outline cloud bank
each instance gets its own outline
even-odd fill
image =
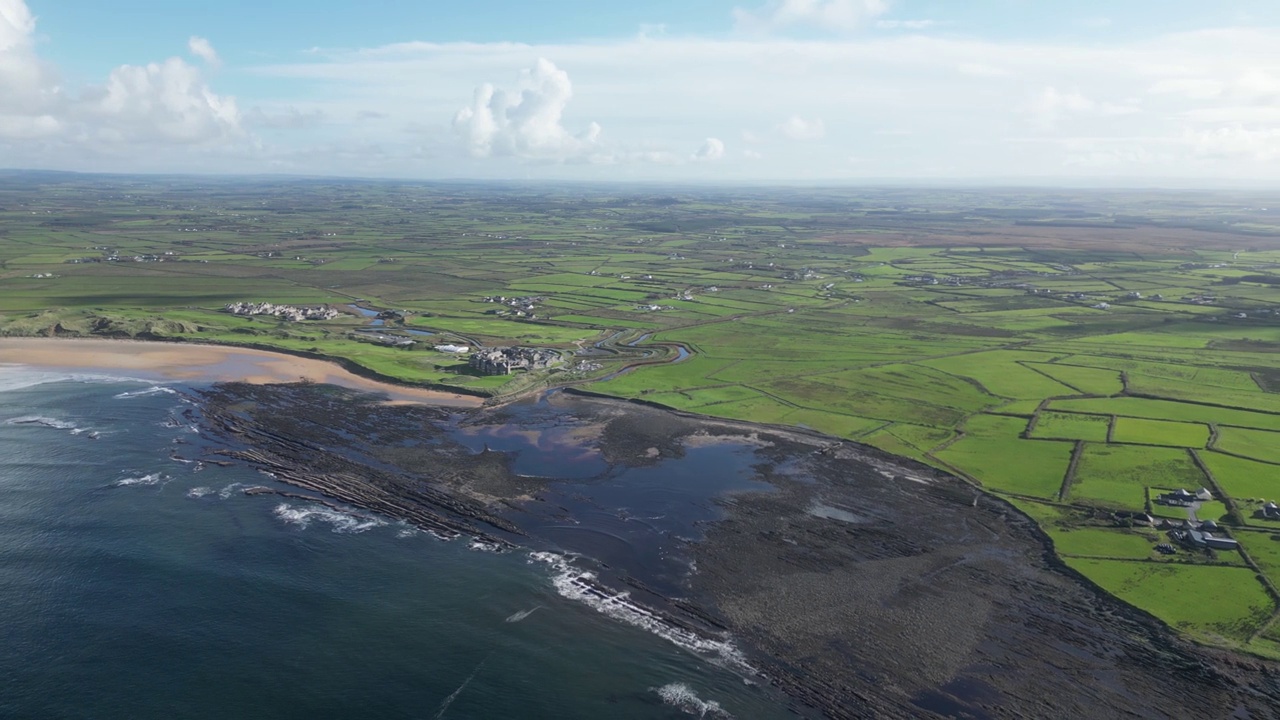
[[[808,26],[828,30],[845,32],[857,29],[869,20],[884,14],[890,9],[887,0],[773,0],[764,6],[753,10],[736,8],[733,13],[737,28],[749,32],[761,32],[776,31],[798,26]]]
[[[61,85],[56,73],[36,52],[37,21],[23,0],[0,0],[0,146],[8,157],[35,157],[79,153],[84,157],[136,154],[139,148],[158,153],[163,146],[191,146],[244,141],[245,137],[235,99],[212,92],[201,69],[178,57],[144,65],[121,65],[112,70],[103,83],[69,91]],[[191,37],[188,50],[213,67],[220,61],[211,43],[203,38]]]
[[[187,39],[188,56],[104,68],[100,82],[69,88],[40,56],[36,22],[23,0],[0,0],[0,162],[6,165],[67,169],[224,171],[425,177],[847,182],[892,179],[972,179],[1011,182],[1089,178],[1096,184],[1159,184],[1167,179],[1280,182],[1280,27],[1230,27],[1171,33],[1153,30],[1095,40],[989,39],[891,13],[899,5],[869,0],[742,0],[743,8],[724,16],[724,33],[709,37],[647,32],[624,38],[540,43],[409,42],[358,49],[312,49],[279,55],[281,62],[226,67],[215,46],[198,35]]]

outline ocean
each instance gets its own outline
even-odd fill
[[[274,482],[251,468],[199,463],[201,435],[181,414],[191,401],[183,386],[107,375],[59,373],[0,366],[0,718],[566,718],[795,717],[783,699],[745,670],[730,647],[691,649],[574,592],[572,566],[559,556],[523,551],[491,553],[463,538],[447,542],[393,520],[278,496],[245,496],[242,489]]]

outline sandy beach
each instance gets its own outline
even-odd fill
[[[125,371],[134,376],[160,380],[223,382],[237,381],[258,384],[289,383],[303,380],[337,385],[353,389],[384,394],[393,402],[469,407],[479,407],[483,402],[482,398],[384,383],[356,375],[331,362],[252,349],[210,345],[100,339],[0,338],[0,364],[20,365],[46,369]]]

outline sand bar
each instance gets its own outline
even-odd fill
[[[483,404],[482,398],[380,382],[356,375],[332,362],[246,348],[197,344],[98,339],[0,338],[0,364],[12,364],[44,369],[73,370],[127,371],[130,376],[148,379],[194,382],[245,382],[257,384],[288,383],[304,380],[384,394],[393,402],[469,407]]]

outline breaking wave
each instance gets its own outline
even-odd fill
[[[130,477],[122,479],[112,483],[111,487],[148,486],[162,485],[167,483],[172,480],[171,476],[160,473],[153,473],[137,477]]]
[[[122,400],[148,396],[156,394],[177,394],[177,392],[171,388],[157,385],[142,390],[122,392],[114,396],[114,399]]]
[[[539,609],[540,609],[544,606],[539,605],[531,609],[519,611],[506,618],[504,622],[507,623],[517,623],[522,621],[530,616]]]
[[[468,546],[469,550],[475,551],[499,553],[503,552],[503,547],[498,544],[485,541],[478,538],[472,538]]]
[[[701,718],[723,718],[732,720],[732,716],[722,708],[718,702],[710,700],[705,701],[699,698],[688,685],[681,683],[673,683],[653,689],[665,703],[689,715]]]
[[[43,416],[23,416],[6,420],[5,425],[36,425],[56,429],[69,430],[75,433],[84,432],[84,429],[79,428],[73,423]]]
[[[62,382],[91,383],[114,383],[125,382],[148,383],[153,381],[127,377],[102,374],[55,372],[36,370],[24,365],[5,364],[0,366],[0,392],[23,390],[47,384]]]
[[[250,488],[261,487],[239,482],[233,482],[219,489],[206,486],[200,486],[189,489],[187,493],[187,497],[196,499],[206,497],[211,495],[215,495],[222,500],[228,500],[239,491],[249,490]]]
[[[306,530],[314,521],[330,525],[332,532],[343,534],[355,534],[364,532],[370,529],[387,525],[387,522],[374,517],[338,511],[324,506],[298,506],[287,503],[281,503],[274,508],[273,515],[285,522]]]
[[[553,585],[562,597],[585,604],[600,613],[650,632],[696,654],[724,664],[737,671],[755,675],[754,670],[730,641],[711,639],[672,624],[657,613],[631,600],[629,592],[614,592],[598,583],[594,574],[573,566],[569,557],[555,553],[539,551],[530,553],[529,561],[544,563],[551,567]]]

